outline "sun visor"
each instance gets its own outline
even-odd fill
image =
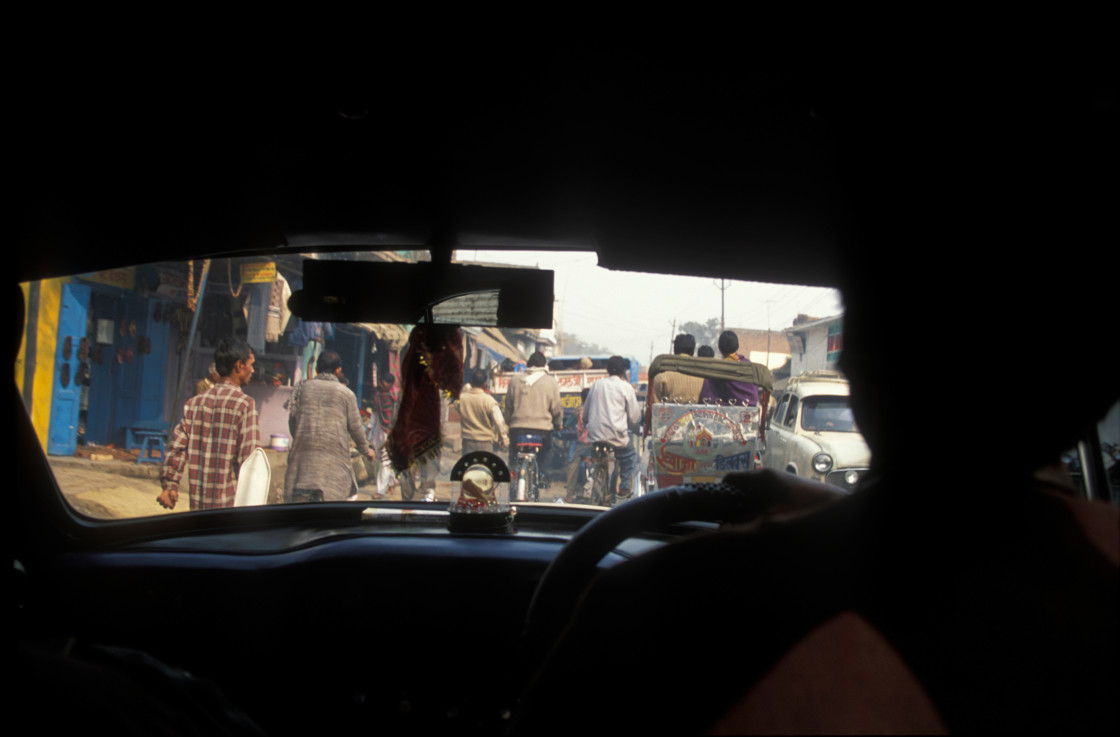
[[[440,263],[395,263],[307,259],[303,265],[303,288],[293,294],[289,301],[291,312],[304,320],[320,322],[371,322],[409,324],[424,322],[470,326],[548,328],[553,327],[554,271],[524,268],[498,268]]]

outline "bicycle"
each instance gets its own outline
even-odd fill
[[[591,455],[589,459],[590,500],[591,504],[610,507],[614,505],[616,498],[614,491],[611,487],[609,465],[615,451],[614,447],[605,442],[594,442],[591,448]]]
[[[516,444],[516,462],[514,472],[515,484],[512,501],[539,501],[540,474],[537,457],[542,447],[542,440],[541,436],[530,434],[524,434]]]

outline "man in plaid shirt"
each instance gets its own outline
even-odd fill
[[[174,509],[185,468],[188,476],[190,510],[226,507],[234,506],[240,466],[260,443],[257,411],[254,400],[240,389],[248,383],[253,373],[254,354],[247,344],[238,340],[222,340],[215,354],[215,364],[220,378],[214,386],[186,402],[182,419],[175,429],[167,447],[161,474],[162,493],[156,500],[165,508]]]

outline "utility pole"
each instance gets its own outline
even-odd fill
[[[721,292],[721,306],[720,329],[721,335],[725,330],[725,292],[728,287],[726,284],[726,279],[721,278],[718,287]]]
[[[771,305],[776,301],[773,299],[767,299],[765,302],[767,310],[767,365],[769,368],[770,359],[772,334],[771,333],[772,329],[771,316]]]
[[[559,355],[564,355],[564,334],[561,317],[560,304],[560,300],[554,298],[554,335],[557,344],[556,349]]]
[[[770,364],[771,340],[771,331],[770,308],[771,300],[767,300],[767,356],[766,363],[768,368]]]

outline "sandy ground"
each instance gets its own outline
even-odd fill
[[[158,476],[159,464],[142,464],[138,466],[135,461],[115,460],[95,461],[83,458],[61,458],[51,457],[50,463],[58,485],[68,503],[77,511],[88,516],[101,519],[126,518],[181,513],[190,509],[185,493],[174,510],[166,510],[155,501],[161,491]],[[276,503],[281,499],[286,458],[283,453],[268,452],[272,475],[270,501]],[[373,501],[376,487],[367,477],[360,482],[359,501]],[[449,500],[450,483],[437,483],[436,499]],[[400,501],[401,497],[398,488],[378,500]]]
[[[160,492],[160,484],[157,478],[126,476],[109,467],[107,462],[69,462],[52,458],[51,465],[56,481],[66,500],[75,510],[84,515],[100,519],[136,517],[176,513],[184,510],[177,509],[173,512],[162,508],[155,500]]]

